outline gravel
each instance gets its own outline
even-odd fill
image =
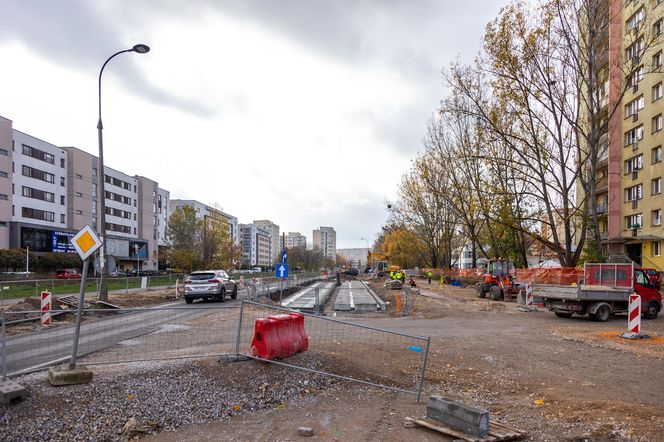
[[[312,373],[251,361],[223,365],[214,360],[193,361],[180,360],[165,362],[140,363],[93,367],[95,376],[91,384],[60,387],[50,387],[44,372],[27,375],[13,379],[28,389],[29,397],[25,400],[4,407],[0,413],[0,433],[3,441],[48,440],[86,441],[91,440],[114,441],[164,430],[172,430],[183,425],[204,423],[229,417],[240,413],[283,407],[284,403],[295,398],[304,398],[338,388],[338,382],[333,379]],[[131,418],[135,418],[126,427],[132,427],[123,435],[122,430]],[[303,354],[296,357],[316,358]]]

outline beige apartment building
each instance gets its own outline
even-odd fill
[[[607,0],[608,28],[605,45],[608,94],[602,103],[609,110],[618,103],[618,110],[609,121],[608,133],[602,137],[608,148],[597,164],[597,202],[603,243],[608,254],[624,254],[643,266],[664,271],[664,258],[662,254],[662,244],[664,240],[662,180],[664,176],[664,165],[662,161],[662,147],[664,143],[663,118],[664,110],[663,87],[664,73],[662,69],[664,42],[663,30],[664,0]]]
[[[98,157],[74,147],[60,147],[14,129],[11,120],[0,117],[0,248],[28,248],[35,253],[60,252],[75,252],[69,241],[85,224],[97,229],[99,216],[98,167]],[[159,266],[159,247],[165,245],[165,238],[169,193],[159,188],[156,182],[145,177],[128,175],[104,165],[106,239],[106,249],[122,269],[156,270]]]

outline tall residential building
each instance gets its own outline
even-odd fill
[[[0,117],[0,210],[0,248],[29,248],[36,253],[51,252],[75,252],[69,241],[85,224],[97,229],[99,215],[98,170],[98,157],[73,147],[59,147],[14,129],[10,120]],[[129,175],[104,166],[106,225],[106,252],[114,258],[121,268],[157,269],[159,265],[158,247],[163,244],[167,213],[157,205],[161,196],[162,208],[168,205],[168,192],[158,187],[157,183],[146,178]],[[150,197],[156,194],[155,198],[141,197],[138,190],[141,185]]]
[[[228,234],[236,245],[240,245],[240,239],[238,227],[238,218],[214,207],[207,205],[195,200],[172,199],[170,203],[170,215],[176,210],[185,206],[189,206],[195,210],[197,218],[213,222],[217,222],[226,228]]]
[[[597,200],[602,242],[608,254],[625,254],[643,266],[664,270],[664,259],[661,248],[664,241],[662,179],[664,172],[662,161],[664,99],[662,101],[664,76],[662,68],[664,43],[663,28],[664,0],[606,0],[607,29],[604,47],[606,58],[604,69],[608,92],[601,102],[605,109],[619,108],[609,121],[608,132],[600,139],[609,147],[597,163]]]
[[[321,227],[317,230],[313,230],[312,238],[313,247],[319,249],[324,257],[336,261],[336,233],[333,227]]]
[[[286,247],[288,248],[301,247],[306,249],[306,237],[298,232],[289,232],[285,237]]]
[[[281,259],[282,241],[280,235],[280,231],[279,226],[268,220],[254,220],[253,224],[261,228],[270,232],[271,236],[271,260],[270,264],[278,263]]]
[[[347,249],[337,249],[336,253],[348,261],[349,265],[352,267],[359,268],[367,265],[367,260],[369,249],[367,248],[349,248]]]
[[[270,231],[255,224],[239,224],[240,238],[240,244],[242,251],[242,264],[246,267],[251,267],[255,266],[268,267],[274,263],[272,260],[272,239]]]

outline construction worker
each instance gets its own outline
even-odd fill
[[[432,272],[430,271],[427,272],[428,283],[430,286],[432,277]]]
[[[392,280],[396,279],[395,277],[395,273],[394,271],[390,271],[390,277]]]

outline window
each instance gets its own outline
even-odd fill
[[[631,229],[636,227],[637,228],[642,227],[642,214],[634,214],[636,215],[632,215],[625,217],[626,227],[626,229]]]
[[[8,151],[4,149],[0,149],[0,155],[8,156]]]
[[[65,224],[65,216],[66,215],[62,214],[60,216],[60,222],[63,224]]]
[[[629,117],[637,113],[644,108],[645,101],[643,95],[630,102],[625,106],[625,118]]]
[[[54,175],[47,172],[32,168],[23,164],[22,169],[22,174],[25,176],[40,180],[51,183],[54,183]]]
[[[65,177],[61,177],[60,180],[60,185],[64,187],[65,185]]]
[[[643,139],[643,125],[639,125],[641,126],[636,127],[625,133],[625,146],[629,146],[635,144],[639,141]]]
[[[54,164],[54,156],[41,150],[26,145],[22,145],[22,150],[23,154],[42,161],[52,164]]]
[[[645,9],[642,7],[637,11],[626,21],[626,25],[627,31],[629,31],[633,29],[637,29],[641,23],[645,18]]]
[[[95,197],[97,196],[97,185],[96,183],[92,183],[92,196]]]
[[[662,221],[662,209],[656,209],[658,210],[653,210],[651,213],[651,218],[652,224],[653,226],[657,226],[661,225]]]
[[[97,168],[93,167],[92,170],[92,175],[93,177],[97,177]]]
[[[76,210],[76,214],[78,215],[82,215],[83,214],[82,210]]]
[[[22,207],[22,215],[24,218],[28,218],[41,220],[48,221],[54,221],[54,213],[42,210],[29,208],[27,207]]]
[[[653,31],[653,36],[656,37],[661,35],[663,30],[663,19],[661,18],[655,22],[652,27]]]
[[[658,68],[662,66],[662,50],[659,50],[652,58],[652,65],[653,69]]]
[[[61,205],[65,205],[65,197],[66,196],[62,195],[60,197],[60,203]]]
[[[630,159],[625,161],[624,166],[625,164],[625,174],[628,174],[636,170],[643,169],[643,155],[641,154]]]
[[[81,196],[83,196],[81,192],[76,192],[75,195],[76,197],[81,198],[83,197]]]
[[[45,201],[50,202],[54,202],[54,194],[49,192],[45,191],[24,186],[22,186],[22,196],[26,197]]]
[[[60,160],[60,166],[61,168],[65,168],[65,160],[66,159],[62,158]]]
[[[4,194],[0,194],[0,200],[8,200],[8,195]]]
[[[630,202],[635,200],[642,199],[643,195],[642,191],[643,187],[642,183],[631,187],[625,189],[625,200],[626,202]]]
[[[83,178],[81,174],[75,174],[75,178],[81,180],[83,179],[81,178]]]
[[[634,60],[638,60],[638,59],[642,52],[644,47],[643,43],[643,39],[640,38],[632,44],[626,49],[626,57],[629,59]]]
[[[663,119],[662,114],[660,114],[652,118],[652,133],[654,133],[662,130],[663,124]]]
[[[661,193],[661,177],[660,177],[653,179],[651,182],[651,187],[652,193],[653,195]]]
[[[662,146],[658,146],[654,148],[653,148],[651,152],[652,161],[653,165],[654,163],[658,163],[662,161]]]
[[[8,173],[3,171],[0,171],[0,177],[4,178],[8,178]]]
[[[661,252],[661,241],[654,241],[653,240],[652,245],[653,256],[658,257],[656,256],[660,256]]]
[[[663,89],[662,82],[661,82],[652,87],[652,101],[655,101],[661,98],[662,96]]]

